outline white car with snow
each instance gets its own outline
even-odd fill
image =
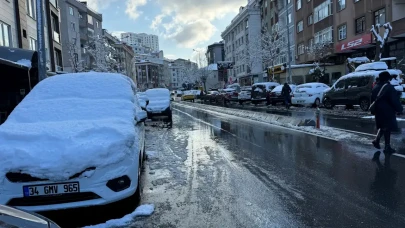
[[[149,100],[145,92],[137,92],[137,94],[136,94],[141,108],[144,110],[146,110],[146,106],[149,104]]]
[[[156,88],[154,89],[149,89],[146,91],[146,95],[147,95],[149,99],[149,103],[146,108],[148,119],[152,119],[156,118],[165,117],[165,121],[172,125],[173,121],[172,120],[172,112],[171,105],[170,92],[168,89],[162,88]]]
[[[307,83],[297,86],[293,93],[291,100],[292,105],[312,106],[319,107],[319,106],[322,102],[323,101],[324,91],[329,89],[331,88],[327,85],[323,83],[314,82],[312,83]]]
[[[238,100],[240,104],[242,104],[247,101],[251,101],[251,93],[252,87],[248,86],[246,86],[241,88],[241,91],[238,95]]]
[[[144,121],[147,115],[140,107],[136,98],[136,89],[132,80],[124,75],[92,72],[89,73],[63,74],[47,78],[39,83],[12,112],[4,124],[0,126],[0,178],[1,182],[0,193],[0,204],[16,207],[29,211],[45,211],[104,205],[124,200],[130,200],[124,204],[135,206],[141,195],[140,177],[145,144],[145,136]]]

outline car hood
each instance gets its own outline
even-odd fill
[[[22,123],[6,122],[0,126],[0,164],[0,182],[7,172],[18,172],[28,174],[34,177],[56,181],[63,181],[68,179],[73,175],[91,167],[101,168],[121,161],[129,157],[135,151],[139,151],[137,141],[141,131],[135,125],[135,120],[128,122],[122,119],[113,117],[109,119],[92,121],[88,120],[82,121],[48,122],[34,123]]]
[[[42,218],[42,216],[38,216],[15,208],[2,205],[0,205],[0,220],[5,227],[20,227],[41,228],[48,228],[50,223],[54,223],[49,220],[45,218]]]

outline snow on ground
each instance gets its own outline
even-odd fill
[[[314,127],[306,126],[300,126],[303,120],[296,118],[271,114],[257,112],[230,108],[226,108],[214,106],[204,105],[196,103],[181,103],[175,103],[176,106],[184,107],[188,107],[192,106],[197,109],[204,112],[212,113],[218,115],[230,115],[243,118],[244,119],[253,120],[267,123],[279,126],[293,129],[336,140],[338,141],[343,140],[354,140],[364,142],[369,142],[370,139],[362,137],[356,134],[349,133],[345,131],[330,127],[325,126],[321,126],[321,129],[315,129]]]
[[[130,214],[126,215],[123,217],[119,219],[115,219],[107,221],[106,223],[89,226],[83,227],[86,228],[97,228],[126,227],[137,217],[142,216],[147,216],[151,215],[154,211],[154,205],[152,204],[147,204],[137,207],[135,211]]]
[[[158,156],[156,151],[146,151],[146,156],[147,154],[148,159],[151,158],[156,158]]]
[[[364,119],[375,119],[375,116],[364,116],[366,117],[361,117]],[[405,119],[403,118],[397,118],[397,121],[405,121]]]
[[[66,180],[71,176],[90,167],[101,168],[122,161],[135,151],[139,151],[137,142],[138,130],[135,126],[135,107],[132,81],[127,77],[119,74],[97,73],[79,73],[77,74],[65,74],[48,78],[40,82],[13,111],[4,124],[0,125],[0,178],[4,178],[6,173],[10,171],[30,174],[35,177],[53,180]]]

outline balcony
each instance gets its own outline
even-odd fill
[[[53,40],[57,42],[58,43],[60,43],[60,34],[55,31],[53,33]]]

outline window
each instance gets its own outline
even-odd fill
[[[297,10],[301,9],[302,5],[301,6],[302,1],[301,3],[302,0],[298,0],[296,1],[297,9]]]
[[[326,0],[326,1],[322,3],[318,6],[314,8],[314,23],[316,23],[322,20],[330,15],[331,15],[331,11],[330,2],[331,2],[330,0]]]
[[[347,35],[347,25],[345,24],[338,27],[338,40],[342,40],[346,39]]]
[[[26,0],[27,10],[28,15],[33,18],[35,19],[36,17],[35,2],[34,0]]]
[[[38,50],[37,49],[36,40],[34,38],[30,37],[29,39],[30,45],[30,49],[34,51]]]
[[[332,27],[329,27],[316,33],[315,34],[315,44],[321,43],[325,43],[333,41],[332,40]]]
[[[88,15],[88,22],[89,24],[93,24],[93,19],[91,15]]]
[[[313,23],[313,14],[312,14],[308,16],[307,21],[308,25],[312,25]]]
[[[338,0],[337,3],[337,11],[341,11],[341,10],[345,9],[346,4],[346,0]]]
[[[335,87],[336,90],[340,90],[345,88],[345,81],[343,80],[341,80],[337,82],[334,87]]]
[[[297,55],[301,55],[305,53],[304,52],[305,48],[304,43],[300,43],[297,48]]]
[[[69,13],[70,15],[74,15],[74,13],[73,8],[69,6]]]
[[[297,33],[299,33],[303,31],[303,21],[302,20],[298,22],[297,25]]]
[[[99,28],[99,23],[100,22],[96,21],[96,27]]]
[[[290,0],[287,1],[289,5],[291,2],[291,0]]]
[[[357,33],[355,34],[362,33],[365,31],[365,18],[364,16],[355,20],[356,28],[355,32]]]
[[[76,31],[75,23],[73,22],[71,22],[71,26],[73,31]]]
[[[11,26],[0,21],[0,46],[3,46],[12,47],[11,36]]]
[[[379,10],[374,12],[374,21],[375,25],[379,24],[381,25],[385,24],[386,20],[385,22],[386,15],[385,17],[385,8]]]
[[[288,24],[292,22],[292,17],[290,12],[288,15]]]

